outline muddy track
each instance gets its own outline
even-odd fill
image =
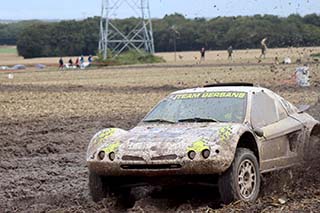
[[[31,212],[36,211],[40,211],[65,207],[76,206],[82,203],[90,203],[87,187],[87,171],[85,161],[85,153],[88,142],[94,133],[101,129],[111,126],[122,126],[129,129],[133,125],[125,121],[121,121],[116,117],[107,117],[102,119],[99,117],[87,117],[77,118],[78,117],[64,120],[39,120],[25,121],[21,123],[1,123],[0,128],[1,141],[0,156],[0,171],[1,175],[0,190],[0,209],[5,209],[9,212],[16,211],[26,211]],[[141,116],[133,116],[128,119],[135,123],[139,121]]]
[[[174,86],[168,85],[161,86],[157,87],[152,86],[119,87],[99,86],[94,86],[72,85],[63,85],[55,86],[29,85],[26,84],[22,85],[1,85],[0,83],[0,91],[3,92],[18,92],[22,91],[27,92],[44,92],[42,91],[51,92],[98,92],[121,93],[132,93],[132,91],[135,91],[135,93],[144,93],[147,91],[152,91],[156,92],[161,91],[172,91],[177,90],[180,88]]]
[[[43,85],[34,85],[30,84],[16,85],[0,84],[0,91],[8,93],[13,92],[22,92],[20,91],[29,92],[64,92],[68,93],[75,92],[98,92],[121,93],[129,93],[131,94],[134,90],[134,93],[145,93],[146,91],[161,92],[165,92],[169,93],[176,90],[188,88],[184,86],[162,85],[164,86],[154,86],[140,86],[120,87],[108,86],[104,85],[100,86],[95,86],[73,85],[60,85],[56,86],[50,85],[51,86]],[[274,91],[279,93],[284,91],[289,92],[312,91],[320,92],[320,84],[315,84],[314,86],[306,88],[300,88],[294,85],[272,85],[268,87]],[[261,86],[267,86],[262,84]]]
[[[264,178],[263,196],[254,204],[237,203],[227,206],[222,206],[217,195],[216,189],[202,188],[185,188],[148,192],[144,188],[135,192],[140,197],[132,209],[127,209],[116,203],[114,198],[106,199],[97,204],[92,202],[89,195],[87,185],[87,170],[85,162],[85,152],[89,140],[95,132],[106,127],[120,127],[128,129],[136,125],[143,115],[138,113],[122,120],[117,115],[102,117],[88,116],[51,119],[41,118],[19,122],[10,122],[0,121],[1,146],[0,151],[0,212],[42,212],[46,211],[59,212],[122,212],[126,211],[137,212],[183,212],[187,211],[202,212],[209,212],[218,209],[222,212],[229,212],[234,210],[255,212],[268,211],[307,211],[320,212],[320,164],[319,160],[307,163],[300,167],[275,173]],[[37,91],[43,89],[55,91],[91,90],[100,89],[99,87],[82,88],[76,87],[48,87],[28,86],[18,88],[0,87],[8,91],[26,89]],[[320,103],[310,109],[310,113],[320,120]],[[165,86],[153,89],[170,90],[175,88]],[[285,204],[279,204],[279,197],[285,199]],[[126,89],[121,88],[122,92]]]

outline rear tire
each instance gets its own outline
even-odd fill
[[[251,202],[255,201],[258,197],[260,189],[261,182],[258,162],[256,157],[252,151],[248,149],[244,148],[238,148],[233,162],[227,171],[219,177],[219,189],[221,197],[223,203],[228,204],[234,201],[239,200],[243,200],[247,202]]]
[[[319,133],[317,134],[312,134],[310,135],[308,143],[306,143],[304,148],[303,159],[306,161],[311,161],[315,160],[319,158],[320,148],[320,135]]]

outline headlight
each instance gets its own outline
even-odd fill
[[[105,152],[104,151],[100,151],[98,155],[98,159],[101,160],[103,160],[105,157]]]
[[[115,159],[115,153],[113,152],[112,151],[109,155],[109,159],[112,161],[116,160]]]
[[[196,154],[196,152],[194,151],[189,151],[188,153],[188,157],[192,160],[195,158]]]
[[[206,149],[202,151],[202,155],[204,159],[205,159],[209,158],[210,154],[210,150]]]

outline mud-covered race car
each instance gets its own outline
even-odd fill
[[[223,203],[229,203],[236,200],[253,201],[257,199],[260,187],[260,174],[289,167],[300,162],[303,153],[310,149],[311,145],[310,139],[313,134],[320,134],[320,123],[302,110],[297,108],[281,97],[270,90],[248,84],[226,84],[224,85],[215,85],[178,91],[171,94],[163,100],[134,128],[128,131],[116,128],[105,129],[99,132],[92,138],[87,151],[87,163],[89,170],[89,183],[90,191],[94,201],[98,201],[114,192],[128,193],[131,188],[143,184],[154,184],[158,185],[182,184],[202,182],[218,184]]]

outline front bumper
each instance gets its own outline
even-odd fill
[[[112,162],[107,160],[102,161],[95,159],[91,159],[87,160],[87,164],[90,171],[94,172],[100,175],[109,176],[160,176],[183,175],[202,175],[219,174],[227,170],[230,165],[232,160],[221,157],[216,157],[216,156],[209,159],[193,159],[195,160],[183,159],[171,160],[152,162],[154,161],[143,161],[139,162],[135,161],[130,161],[116,160]]]

